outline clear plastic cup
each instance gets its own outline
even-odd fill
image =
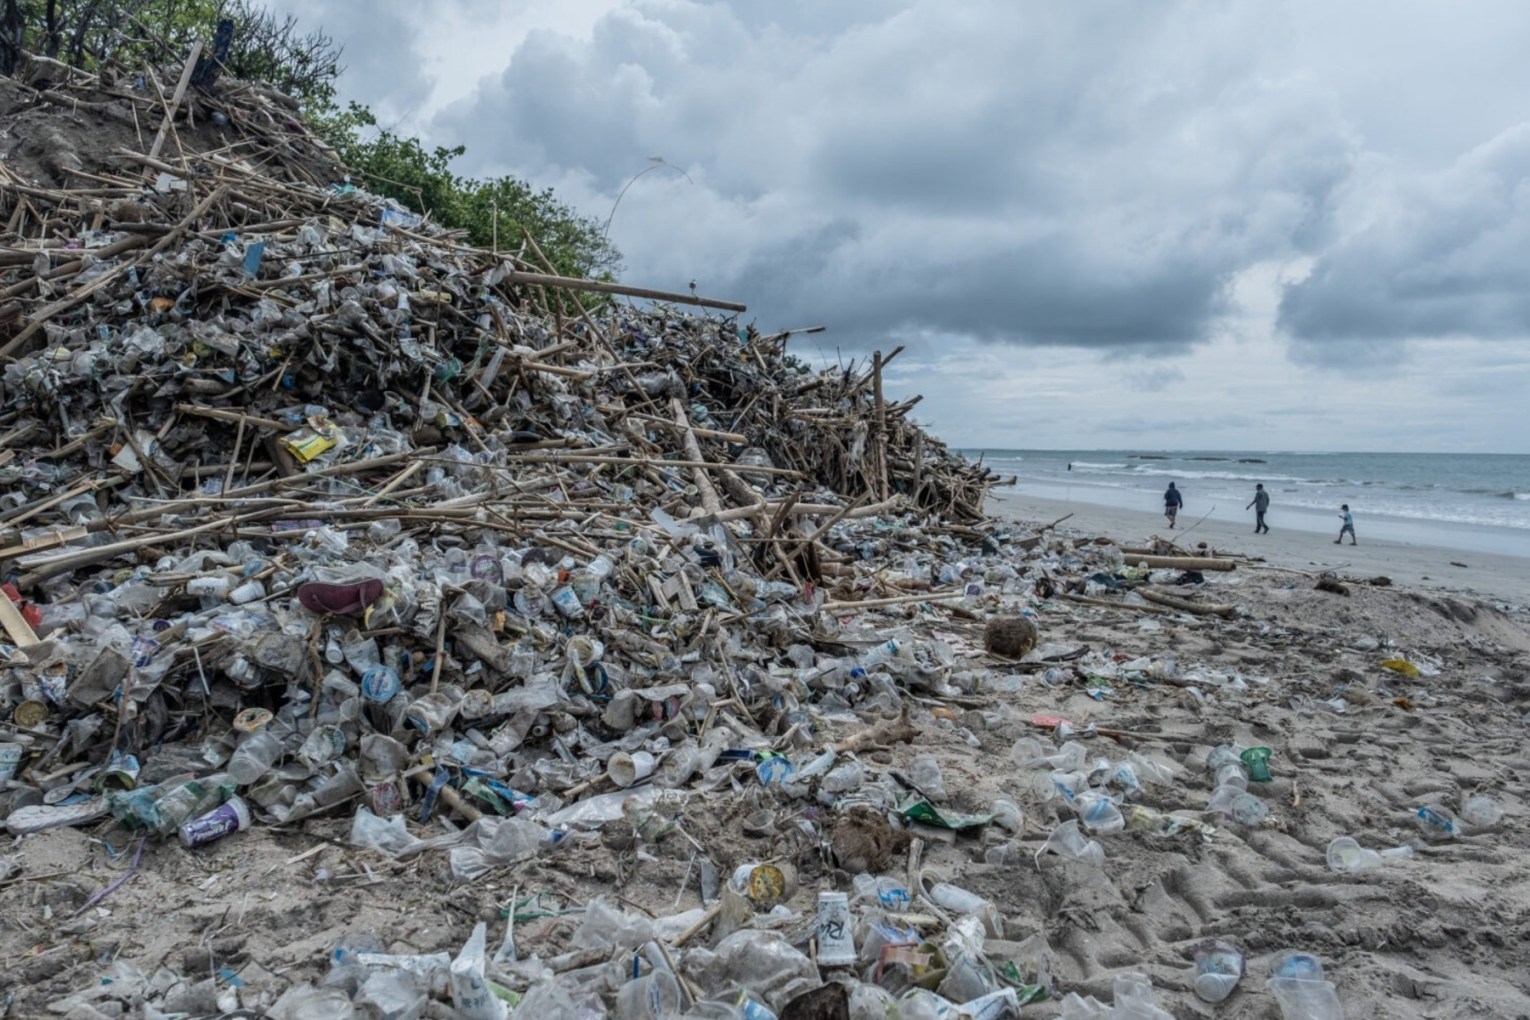
[[[1284,1020],[1342,1020],[1343,1010],[1333,984],[1325,980],[1305,980],[1294,978],[1277,977],[1267,981],[1266,986],[1275,997]]]
[[[1214,940],[1197,947],[1194,954],[1195,964],[1194,993],[1207,1003],[1217,1003],[1227,999],[1243,976],[1245,964],[1243,955],[1237,948],[1226,942]]]
[[[1260,825],[1268,818],[1270,811],[1267,805],[1258,798],[1246,793],[1239,793],[1232,801],[1228,808],[1228,814],[1235,823],[1252,828]]]
[[[1322,981],[1326,975],[1319,959],[1310,953],[1294,950],[1283,950],[1272,959],[1271,966],[1273,976],[1278,979],[1292,979],[1308,981]]]
[[[1504,813],[1500,804],[1493,798],[1484,794],[1479,794],[1468,798],[1461,803],[1460,817],[1473,827],[1486,828],[1496,825],[1502,818]]]
[[[1327,866],[1336,873],[1350,873],[1378,867],[1382,864],[1382,855],[1376,851],[1361,847],[1353,837],[1344,836],[1333,839],[1326,849]]]
[[[1022,737],[1015,742],[1010,751],[1011,760],[1021,768],[1034,769],[1044,768],[1048,764],[1047,760],[1054,752],[1051,745],[1035,737]]]
[[[994,799],[990,809],[995,823],[1011,833],[1019,833],[1023,826],[1023,813],[1020,807],[1011,799],[1002,797]]]
[[[282,752],[282,741],[265,729],[245,735],[229,759],[227,772],[237,785],[246,786],[261,778],[272,766]]]
[[[1042,852],[1050,851],[1066,858],[1086,861],[1101,866],[1105,858],[1104,850],[1097,841],[1087,839],[1080,830],[1078,819],[1071,819],[1058,825],[1049,836],[1042,848]]]
[[[1121,831],[1125,825],[1124,818],[1116,804],[1107,796],[1093,791],[1085,791],[1077,795],[1074,801],[1074,806],[1080,820],[1092,833],[1103,835]]]
[[[616,999],[616,1016],[622,1020],[667,1020],[678,1015],[681,1007],[680,989],[674,975],[667,970],[657,970],[629,981],[618,991]]]

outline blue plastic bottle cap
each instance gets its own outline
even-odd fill
[[[379,703],[388,703],[399,691],[401,686],[398,672],[391,667],[384,665],[370,667],[363,675],[361,687],[363,695],[370,700]]]

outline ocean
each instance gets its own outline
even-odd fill
[[[1253,511],[1244,509],[1261,481],[1271,494],[1270,526],[1337,534],[1339,505],[1350,505],[1362,543],[1367,535],[1393,541],[1530,557],[1530,455],[1241,452],[1175,452],[1136,450],[1041,450],[973,449],[960,452],[991,467],[1002,476],[1019,478],[1016,486],[995,491],[1161,513],[1163,491],[1172,480],[1183,493],[1182,525],[1202,517],[1253,522]]]

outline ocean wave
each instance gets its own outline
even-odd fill
[[[1530,501],[1530,492],[1515,492],[1511,491],[1500,494],[1504,497],[1516,500],[1523,500]]]
[[[1133,474],[1141,476],[1160,476],[1177,478],[1264,482],[1285,482],[1300,483],[1308,481],[1300,477],[1269,474],[1254,474],[1226,471],[1171,470],[1144,465],[1137,465],[1131,469]]]
[[[1119,463],[1112,463],[1092,462],[1076,460],[1071,462],[1072,468],[1085,468],[1099,470],[1123,470],[1129,466],[1123,462]]]

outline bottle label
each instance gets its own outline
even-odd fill
[[[232,800],[198,818],[187,822],[181,828],[180,833],[183,844],[189,848],[209,843],[241,828],[241,815],[237,804]]]

